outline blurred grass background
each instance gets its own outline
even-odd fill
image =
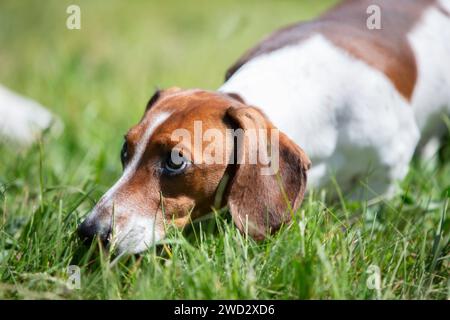
[[[7,298],[409,298],[449,298],[448,196],[450,189],[450,166],[444,162],[436,165],[422,164],[416,161],[403,185],[403,192],[390,202],[326,204],[322,195],[310,195],[292,225],[262,244],[257,244],[239,234],[225,216],[219,216],[211,223],[201,224],[185,234],[173,232],[162,255],[153,250],[139,258],[131,257],[112,266],[110,258],[80,251],[74,232],[77,224],[99,197],[120,175],[119,151],[125,131],[140,119],[147,101],[155,89],[173,86],[215,89],[221,85],[226,69],[245,51],[270,32],[289,23],[314,17],[333,4],[336,0],[272,1],[263,0],[191,1],[95,1],[89,0],[70,1],[50,0],[46,2],[1,0],[0,8],[0,83],[47,106],[64,121],[65,129],[59,137],[49,136],[26,151],[12,145],[0,145],[0,297]],[[82,267],[82,289],[71,291],[65,285],[65,267],[74,263]],[[68,30],[66,7],[75,3],[81,7],[81,30]],[[369,265],[378,265],[382,271],[381,288],[375,291],[367,286]]]

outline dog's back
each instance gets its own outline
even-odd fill
[[[371,173],[371,178],[364,182],[375,193],[388,193],[393,190],[393,182],[404,177],[407,171],[409,162],[422,136],[421,144],[442,133],[441,114],[450,110],[450,0],[401,0],[397,1],[381,0],[349,0],[340,4],[314,21],[293,25],[276,32],[249,51],[227,72],[227,82],[222,86],[221,91],[238,93],[245,100],[262,108],[280,129],[284,131],[306,150],[314,165],[310,175],[311,186],[323,187],[330,184],[329,176],[334,174],[340,185],[349,188]],[[380,28],[370,28],[368,21],[371,11],[380,9]]]

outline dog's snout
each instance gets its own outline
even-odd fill
[[[101,228],[95,223],[90,222],[86,220],[84,222],[80,224],[77,230],[79,236],[82,241],[87,244],[91,243],[93,239],[97,236],[101,241],[104,245],[107,245],[109,240],[109,236],[111,231],[109,227],[105,229]]]

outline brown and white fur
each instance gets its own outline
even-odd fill
[[[242,57],[227,73],[227,80],[217,93],[198,90],[173,89],[159,92],[152,98],[141,122],[130,130],[127,136],[125,169],[121,178],[99,202],[80,227],[82,237],[97,235],[114,243],[121,252],[139,252],[163,238],[167,220],[181,226],[219,206],[227,204],[239,229],[260,240],[290,220],[289,209],[299,208],[306,186],[306,175],[311,159],[312,166],[308,173],[308,188],[330,188],[333,177],[343,190],[358,198],[394,194],[396,183],[406,175],[411,158],[416,150],[442,135],[444,127],[441,116],[450,112],[450,0],[347,0],[313,21],[290,26],[271,35]],[[280,140],[280,180],[258,174],[256,168],[249,165],[192,165],[180,175],[166,176],[161,167],[174,144],[169,133],[178,127],[193,131],[194,120],[202,120],[208,128],[265,128],[278,127],[282,134]],[[366,25],[367,9],[371,4],[381,7],[381,30],[369,30]],[[219,187],[226,180],[223,201],[215,201]],[[232,155],[234,146],[225,143],[226,155]]]

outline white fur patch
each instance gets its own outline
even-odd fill
[[[113,239],[116,247],[119,253],[138,253],[144,251],[163,238],[163,234],[158,229],[155,224],[155,219],[138,213],[134,214],[131,214],[128,222],[123,229],[117,230],[117,234],[115,239]],[[125,209],[129,212],[129,207]]]
[[[318,188],[329,187],[333,176],[344,190],[359,184],[361,180],[368,183],[370,191],[361,189],[358,197],[371,197],[392,192],[396,180],[405,176],[419,136],[412,108],[383,73],[354,58],[321,35],[317,35],[299,44],[288,46],[267,54],[259,56],[243,65],[219,90],[226,92],[235,92],[242,96],[247,103],[260,107],[278,128],[304,149],[312,161],[312,168],[309,173],[308,186]]]
[[[151,122],[143,135],[137,145],[135,154],[125,169],[121,177],[111,189],[103,196],[101,201],[109,201],[113,198],[116,191],[133,176],[144,153],[151,136],[157,127],[165,121],[170,115],[170,113],[161,113],[154,118]]]
[[[50,127],[54,119],[50,112],[48,111],[37,102],[21,96],[0,85],[0,136],[19,143],[21,144],[28,145],[37,139],[40,135],[42,131]]]

